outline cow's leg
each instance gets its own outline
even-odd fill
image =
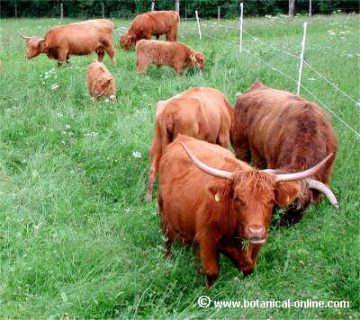
[[[143,75],[146,74],[148,68],[148,64],[145,62],[139,62],[139,58],[137,61],[137,69],[138,73]]]
[[[201,263],[203,271],[206,275],[208,288],[210,288],[218,277],[219,273],[219,265],[218,261],[219,257],[217,245],[217,241],[211,235],[206,237],[202,237],[202,239],[198,241],[199,245],[199,250]]]
[[[166,32],[166,40],[169,41],[176,41],[177,37],[177,27],[173,27],[167,34]]]
[[[102,62],[105,54],[104,48],[102,47],[100,47],[96,49],[96,53],[98,56],[98,61],[101,62]]]
[[[68,51],[69,50],[60,48],[57,50],[57,54],[58,66],[60,66],[65,62],[67,61],[69,54],[68,55]]]
[[[254,271],[256,263],[257,256],[261,249],[262,245],[260,244],[254,244],[250,243],[247,248],[241,249],[242,257],[241,269],[244,275],[245,276],[249,275]]]
[[[175,70],[178,76],[180,76],[182,71],[182,65],[180,63],[176,63],[178,64],[173,65],[173,67]]]
[[[242,244],[234,240],[236,239],[232,239],[222,244],[221,248],[221,252],[227,256],[239,270],[243,272],[244,276],[251,274],[255,268],[257,256],[261,248],[261,245],[251,244],[251,243],[246,247],[242,247]]]
[[[236,268],[238,268],[241,272],[241,266],[243,259],[243,255],[241,251],[241,242],[234,240],[236,239],[231,239],[222,244],[220,248],[221,252],[225,255],[232,261]]]
[[[113,65],[116,65],[115,54],[115,50],[112,44],[113,43],[106,43],[104,47],[104,49],[109,56]]]

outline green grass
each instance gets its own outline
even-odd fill
[[[238,48],[230,42],[237,41],[237,30],[218,26],[216,21],[202,22],[204,38],[199,42],[195,22],[182,22],[180,39],[207,55],[207,67],[203,73],[189,71],[179,78],[172,69],[151,67],[146,77],[136,74],[134,52],[125,52],[117,48],[117,67],[112,66],[107,57],[105,62],[116,78],[118,102],[114,105],[103,100],[95,104],[90,101],[85,83],[87,66],[96,56],[72,57],[72,67],[56,68],[56,62],[43,55],[29,62],[24,60],[25,44],[15,33],[40,34],[61,21],[53,19],[19,20],[2,20],[0,28],[0,58],[3,62],[0,94],[0,318],[62,318],[65,314],[72,318],[126,318],[313,319],[323,318],[330,319],[357,318],[359,309],[359,159],[359,140],[335,118],[331,120],[336,130],[340,148],[331,185],[339,199],[341,209],[336,211],[326,202],[311,207],[302,221],[293,227],[280,229],[272,228],[268,242],[261,251],[254,274],[244,279],[226,258],[221,259],[221,275],[211,291],[205,290],[205,282],[191,249],[175,246],[172,260],[163,259],[162,240],[155,201],[149,204],[143,202],[156,101],[170,97],[192,86],[211,86],[223,91],[231,103],[257,79],[273,87],[294,91],[297,85],[266,66],[249,53],[238,54]],[[338,15],[314,18],[310,21],[306,60],[359,102],[359,31],[358,16]],[[291,299],[350,300],[350,309],[199,309],[197,298],[204,294],[215,300],[247,300]],[[296,54],[301,46],[303,17],[292,19],[245,19],[245,29],[260,40]],[[355,129],[360,132],[359,108],[305,68],[303,84]],[[297,61],[253,40],[245,34],[243,47],[251,50],[262,59],[296,79]],[[236,21],[222,21],[221,24],[236,27]],[[116,21],[116,27],[128,25],[129,21]],[[231,44],[209,39],[208,34]],[[142,158],[133,157],[135,151],[141,152]],[[52,84],[59,84],[59,89],[51,90]],[[44,80],[45,73],[51,70],[50,76]]]

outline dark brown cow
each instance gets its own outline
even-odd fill
[[[143,39],[151,39],[153,35],[158,38],[165,33],[167,41],[177,41],[177,30],[180,19],[178,13],[174,11],[154,11],[138,15],[133,20],[129,30],[125,35],[120,37],[120,44],[123,49],[128,50],[140,40]]]
[[[149,65],[153,64],[158,67],[166,65],[174,68],[178,75],[180,74],[184,68],[193,67],[201,70],[204,69],[205,63],[205,57],[203,53],[199,51],[197,52],[190,47],[180,42],[174,41],[145,40],[141,40],[136,44],[137,71],[142,74],[146,73]]]
[[[44,37],[35,36],[31,37],[24,36],[20,34],[26,41],[27,48],[26,57],[30,59],[35,57],[42,53],[46,53],[49,58],[58,60],[58,64],[62,64],[64,61],[68,62],[70,55],[84,55],[96,52],[98,56],[98,60],[102,61],[106,51],[108,53],[113,63],[115,63],[115,52],[112,35],[113,33],[113,22],[105,19],[98,19],[96,20],[90,20],[82,22],[69,24],[55,27],[49,30]]]
[[[274,205],[285,207],[299,195],[300,187],[296,181],[307,178],[321,168],[332,156],[331,154],[318,164],[311,168],[302,172],[277,174],[261,171],[253,168],[246,163],[236,159],[230,151],[220,146],[179,134],[176,140],[167,147],[161,159],[159,169],[159,189],[158,202],[161,218],[162,230],[166,238],[165,243],[166,255],[170,253],[171,245],[174,240],[179,240],[185,243],[194,243],[198,245],[202,267],[207,277],[208,286],[212,285],[219,273],[219,253],[225,254],[232,260],[236,267],[246,275],[254,270],[257,256],[262,246],[266,241],[268,228]],[[249,241],[248,247],[244,247],[244,239]]]
[[[303,170],[315,164],[330,153],[335,154],[333,158],[319,171],[310,179],[301,184],[301,192],[291,208],[287,212],[281,220],[282,224],[294,223],[300,220],[308,204],[319,200],[319,191],[324,193],[333,205],[337,207],[335,197],[327,185],[329,181],[337,149],[336,137],[329,120],[324,113],[317,105],[291,93],[270,88],[257,81],[246,94],[240,95],[236,103],[234,129],[232,135],[232,143],[238,158],[247,162],[251,159],[256,167],[283,170],[289,172]]]
[[[150,153],[151,166],[148,175],[148,186],[146,200],[150,201],[152,197],[153,186],[156,180],[157,173],[160,160],[165,147],[173,141],[176,137],[180,133],[223,146],[224,148],[228,148],[230,144],[230,129],[233,115],[233,111],[224,94],[217,90],[212,88],[191,88],[167,100],[157,102],[154,130],[154,135]]]

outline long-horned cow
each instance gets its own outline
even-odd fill
[[[300,220],[309,203],[319,201],[320,192],[324,194],[335,207],[338,206],[332,193],[328,186],[337,149],[337,144],[334,131],[329,120],[322,110],[314,103],[307,101],[301,97],[288,92],[270,88],[257,81],[252,86],[248,92],[239,96],[235,108],[234,122],[232,134],[232,144],[238,158],[248,162],[252,160],[256,167],[261,168],[277,169],[277,172],[286,171],[290,172],[302,170],[315,164],[331,152],[335,156],[327,162],[325,166],[310,178],[301,183],[301,192],[279,223],[286,224],[294,223]]]
[[[141,14],[136,16],[132,22],[130,27],[126,34],[120,37],[120,45],[124,50],[128,50],[140,40],[143,39],[151,39],[153,35],[158,39],[161,35],[165,34],[167,41],[177,41],[177,30],[180,19],[179,14],[175,11],[154,11]]]
[[[216,145],[179,134],[177,139],[167,147],[160,162],[159,171],[159,189],[158,202],[161,218],[161,224],[163,233],[166,238],[165,243],[166,255],[170,254],[171,244],[175,240],[191,244],[198,244],[202,268],[207,278],[208,287],[212,285],[219,273],[219,252],[230,258],[237,268],[246,275],[254,270],[257,256],[262,246],[266,242],[269,223],[274,206],[286,207],[299,195],[300,189],[299,185],[296,181],[305,179],[319,171],[334,156],[331,154],[314,166],[304,171],[280,174],[258,170],[239,160],[228,150]],[[244,246],[244,239],[249,241],[248,247]]]
[[[25,39],[27,47],[26,58],[31,59],[44,52],[49,58],[57,60],[59,65],[65,62],[68,62],[70,55],[86,55],[96,51],[98,56],[98,60],[102,61],[106,51],[110,57],[112,62],[115,63],[115,52],[113,40],[113,22],[106,19],[96,19],[77,23],[73,23],[65,25],[57,26],[48,30],[44,37],[34,36],[24,36],[21,34],[19,35]]]
[[[151,164],[148,175],[148,186],[146,198],[147,201],[151,200],[153,188],[157,174],[160,160],[166,146],[172,142],[176,137],[180,133],[223,146],[224,148],[228,148],[230,143],[230,131],[233,114],[233,110],[222,92],[212,88],[200,87],[189,89],[167,100],[158,102],[156,110],[153,141],[150,151],[150,156]]]

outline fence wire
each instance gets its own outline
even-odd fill
[[[360,140],[360,133],[356,130],[350,125],[340,116],[331,108],[316,96],[316,95],[303,85],[301,83],[301,88],[305,90],[311,97],[321,105],[332,115],[338,120],[348,129],[353,133],[354,133],[357,139]],[[279,68],[275,67],[263,59],[253,51],[245,47],[242,51],[254,57],[266,66],[272,70],[278,73],[287,79],[295,83],[299,81],[290,76]],[[338,92],[352,101],[359,109],[359,103],[352,97],[342,90],[331,81],[313,67],[308,63],[304,60],[304,64],[321,78],[334,88]],[[249,36],[254,40],[255,39],[260,42],[277,51],[289,56],[298,58],[298,56],[290,52],[288,52],[277,47],[269,44],[259,39],[255,36],[246,31],[242,31]],[[221,39],[205,33],[206,29],[202,29],[202,36],[229,45],[236,47],[238,46],[238,42],[234,41],[229,41]],[[238,28],[230,26],[226,26],[218,24],[223,27],[229,27],[238,30]],[[194,33],[197,31],[193,29]],[[214,31],[217,28],[213,28]]]

